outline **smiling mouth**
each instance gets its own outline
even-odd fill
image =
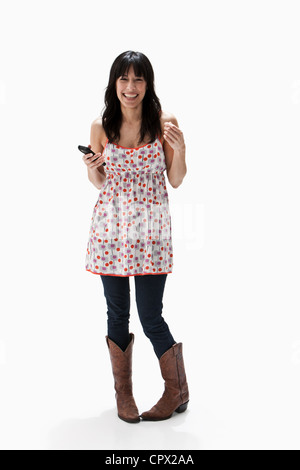
[[[126,94],[123,93],[123,95],[127,100],[132,101],[136,99],[138,95],[139,94],[134,95]]]

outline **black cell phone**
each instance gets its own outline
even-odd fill
[[[82,153],[87,154],[92,153],[90,154],[95,155],[95,152],[94,152],[88,147],[80,145],[78,145],[78,148]],[[103,164],[100,166],[106,166],[106,164],[104,161]],[[92,162],[96,160],[97,159],[93,160],[92,161]],[[91,158],[90,156],[89,158]]]

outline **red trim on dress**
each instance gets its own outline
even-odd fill
[[[105,146],[104,146],[102,154],[104,153],[106,147],[109,140],[107,137],[105,144]]]
[[[94,274],[98,275],[102,275],[118,277],[128,277],[132,276],[147,275],[154,275],[165,274],[169,274],[173,272],[168,272],[150,273],[132,274],[126,275],[115,274],[97,273],[92,271],[88,269],[85,270],[88,271]]]
[[[160,142],[162,147],[163,147],[163,144],[158,135],[157,137]]]
[[[157,136],[154,142],[146,144],[136,148],[130,148],[124,147],[120,145],[113,142],[109,142],[114,145],[118,148],[120,148],[128,150],[138,150],[145,147],[153,145],[157,139],[160,141],[160,142],[162,146],[162,143],[158,136]]]

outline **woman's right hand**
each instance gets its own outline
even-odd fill
[[[90,170],[91,169],[95,169],[101,166],[105,160],[104,156],[99,152],[94,155],[92,153],[88,154],[84,154],[82,158],[84,162]],[[91,149],[91,145],[87,145],[89,146],[87,147]]]

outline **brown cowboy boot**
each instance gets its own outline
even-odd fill
[[[119,418],[127,422],[132,423],[140,422],[139,414],[132,392],[132,352],[134,340],[134,335],[130,333],[131,340],[124,353],[107,335],[106,339],[109,350],[111,361],[116,393],[115,393],[117,404]]]
[[[184,366],[184,363],[182,353],[182,342],[174,345],[162,355],[159,361],[162,376],[165,381],[165,389],[163,395],[156,405],[148,411],[141,414],[142,420],[151,421],[165,420],[170,418],[175,410],[178,413],[186,411],[189,399],[189,393]]]

